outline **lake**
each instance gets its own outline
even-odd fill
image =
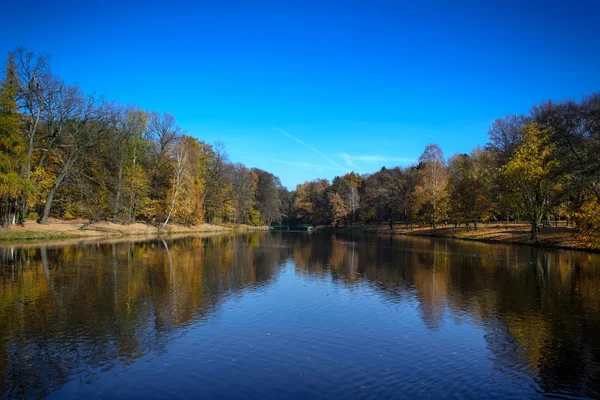
[[[569,251],[544,250],[531,247],[412,237],[293,232],[264,232],[214,236],[132,240],[119,242],[0,246],[0,396],[6,398],[254,398],[408,398],[412,399],[559,398],[598,398],[600,394],[600,255]]]

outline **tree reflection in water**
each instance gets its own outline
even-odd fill
[[[592,397],[600,393],[600,255],[583,253],[423,238],[384,237],[353,235],[262,233],[139,240],[104,243],[83,243],[0,247],[0,284],[0,395],[7,397],[40,397],[58,390],[68,381],[93,382],[99,375],[117,365],[130,365],[145,354],[165,352],[170,341],[185,333],[185,328],[199,326],[215,317],[224,303],[233,297],[266,290],[277,282],[278,275],[292,262],[296,277],[313,282],[332,280],[333,284],[377,293],[382,301],[394,303],[416,302],[422,322],[431,332],[439,331],[448,319],[480,326],[497,368],[507,374],[525,374],[533,379],[542,391]]]

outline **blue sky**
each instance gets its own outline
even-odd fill
[[[545,99],[575,99],[600,89],[600,2],[456,2],[451,7],[445,2],[356,1],[324,2],[225,2],[110,2],[37,2],[3,4],[0,16],[0,53],[3,57],[18,45],[51,55],[54,72],[87,91],[100,93],[110,100],[136,104],[146,109],[171,112],[187,133],[210,142],[223,140],[232,161],[272,171],[290,188],[303,181],[322,177],[330,179],[349,171],[374,172],[382,166],[406,165],[417,159],[427,143],[439,143],[447,157],[486,142],[488,128],[495,118],[511,113],[527,112],[532,105]]]

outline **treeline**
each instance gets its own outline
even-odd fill
[[[463,225],[472,230],[485,221],[529,221],[533,240],[538,238],[541,225],[563,220],[578,227],[584,234],[596,240],[600,237],[600,93],[595,93],[579,101],[545,102],[533,107],[528,115],[509,115],[494,122],[489,131],[489,143],[466,154],[456,154],[447,161],[439,145],[429,144],[416,164],[407,167],[383,168],[376,173],[362,175],[352,172],[329,181],[320,179],[298,185],[295,191],[288,191],[272,173],[229,162],[223,143],[209,144],[186,134],[178,127],[173,116],[108,102],[65,83],[51,72],[48,58],[18,49],[8,56],[5,75],[0,86],[0,220],[4,225],[17,223],[27,217],[45,224],[50,216],[61,218],[109,219],[120,224],[142,220],[163,227],[172,220],[189,226],[201,223],[244,223],[253,225],[279,223],[345,226],[357,223],[403,223],[410,229],[415,223],[436,228],[441,224]]]
[[[430,225],[434,229],[441,224],[463,225],[475,229],[480,222],[517,220],[530,222],[532,239],[538,239],[541,226],[562,220],[574,224],[593,241],[600,237],[600,93],[595,93],[579,102],[569,101],[558,103],[547,101],[533,107],[528,115],[509,115],[494,122],[489,131],[490,142],[484,147],[477,147],[468,154],[457,154],[446,160],[440,147],[434,144],[427,145],[417,164],[406,167],[383,168],[378,172],[367,175],[351,173],[335,178],[331,184],[326,180],[316,180],[298,185],[289,213],[307,223],[320,224],[350,225],[355,221],[384,223],[403,222],[409,228],[415,223]]]
[[[172,115],[146,111],[134,106],[123,106],[83,92],[76,86],[69,85],[52,73],[47,56],[38,56],[23,49],[18,49],[8,56],[5,73],[0,88],[0,219],[3,225],[16,224],[27,218],[34,218],[44,225],[51,216],[65,219],[85,218],[91,221],[109,219],[116,223],[131,223],[141,220],[163,227],[171,220],[190,226],[204,222],[223,223],[269,224],[281,220],[278,196],[282,186],[278,177],[268,172],[229,162],[223,143],[208,144],[184,133]]]

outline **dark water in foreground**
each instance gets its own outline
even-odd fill
[[[157,240],[100,244],[54,245],[23,248],[0,247],[0,396],[8,398],[190,398],[483,398],[600,397],[600,255],[434,239],[294,233],[283,232]]]

